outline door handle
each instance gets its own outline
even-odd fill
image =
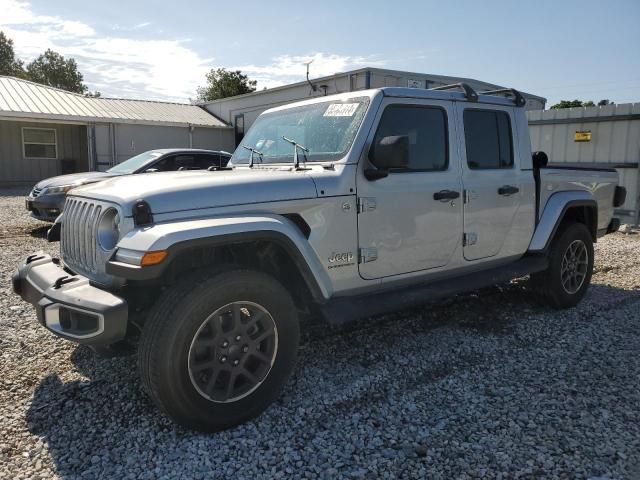
[[[433,194],[433,198],[434,200],[443,201],[447,201],[459,198],[460,194],[460,193],[456,191],[447,190],[443,190]]]
[[[507,196],[518,193],[519,192],[519,188],[510,185],[506,185],[501,187],[498,189],[498,194],[503,196]]]

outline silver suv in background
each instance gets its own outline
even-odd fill
[[[25,203],[26,208],[35,219],[52,222],[62,213],[67,191],[79,186],[97,182],[116,176],[149,172],[189,170],[225,167],[231,156],[229,152],[198,149],[179,149],[157,149],[144,152],[110,168],[104,172],[84,172],[52,177],[41,181],[36,184],[26,198]]]

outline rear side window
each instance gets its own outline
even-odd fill
[[[201,154],[196,156],[196,168],[202,169],[206,169],[210,167],[219,167],[220,163],[220,158],[218,154]]]
[[[509,116],[506,112],[485,110],[465,109],[464,114],[464,122],[467,162],[470,169],[490,169],[509,168],[513,166],[513,153],[511,128]]]
[[[409,137],[409,170],[420,171],[433,171],[446,170],[448,165],[447,121],[445,112],[442,108],[411,105],[391,105],[384,110],[374,141],[377,144],[383,137],[390,136],[405,135]]]

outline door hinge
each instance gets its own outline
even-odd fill
[[[364,213],[369,212],[375,210],[377,206],[376,199],[373,197],[359,197],[357,201],[357,213]]]
[[[358,263],[367,263],[372,262],[377,260],[378,256],[378,252],[376,247],[370,247],[366,248],[360,248],[358,251]]]
[[[463,236],[463,246],[468,246],[475,245],[477,242],[477,234],[473,232],[468,232],[470,233],[464,233]]]

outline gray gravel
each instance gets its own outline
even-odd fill
[[[9,277],[19,259],[40,248],[55,255],[58,246],[42,240],[45,225],[25,216],[20,192],[0,192],[0,353],[2,372],[0,395],[0,477],[5,478],[346,478],[577,478],[640,479],[640,235],[615,233],[597,243],[596,271],[590,292],[579,307],[558,313],[539,307],[521,282],[481,291],[433,305],[359,323],[345,331],[317,335],[303,345],[295,375],[281,399],[256,421],[220,434],[200,435],[176,427],[152,407],[138,386],[134,356],[99,361],[86,349],[57,339],[37,325],[33,309],[24,305],[10,290]]]

